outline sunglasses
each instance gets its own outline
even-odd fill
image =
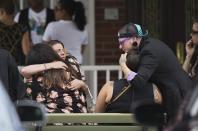
[[[123,44],[131,38],[119,38],[118,40],[120,45]]]
[[[192,35],[197,34],[198,34],[198,31],[196,31],[192,30],[191,33]]]

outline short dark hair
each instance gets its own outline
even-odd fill
[[[140,59],[139,56],[139,51],[136,49],[130,49],[127,53],[126,60],[127,58],[126,63],[127,67],[132,70],[135,71],[137,71]]]
[[[15,5],[13,0],[0,0],[0,9],[3,9],[6,13],[10,15],[14,14],[15,10]]]
[[[148,35],[148,31],[146,30],[141,26],[137,24],[131,23],[129,23],[125,25],[118,31],[118,36],[119,38],[130,37],[134,37],[132,36],[139,37],[147,37]]]

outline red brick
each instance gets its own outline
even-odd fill
[[[120,52],[118,43],[117,38],[117,33],[120,28],[125,24],[127,19],[126,12],[127,11],[126,6],[125,0],[96,0],[95,5],[95,13],[96,11],[95,20],[95,31],[96,37],[95,35],[96,45],[96,64],[106,65],[107,64],[118,64],[118,62],[121,52]],[[104,20],[104,9],[107,8],[118,8],[119,10],[119,19],[117,20]]]

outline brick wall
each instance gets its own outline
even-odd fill
[[[95,48],[96,54],[96,65],[118,65],[118,63],[121,51],[119,50],[119,46],[117,38],[117,33],[120,28],[126,23],[126,13],[127,15],[125,0],[95,0],[95,27],[96,31],[95,35],[96,41],[96,50]],[[119,19],[117,20],[105,20],[104,17],[105,8],[116,8],[118,9]],[[99,80],[98,81],[98,90],[100,90],[100,89],[105,82],[105,73],[103,72],[99,72],[98,75]],[[117,79],[118,75],[113,73],[115,72],[111,72],[111,76],[115,76],[110,80],[114,80]]]
[[[95,24],[96,32],[95,36],[96,40],[96,55],[96,65],[113,65],[118,64],[118,62],[120,54],[118,42],[117,37],[117,33],[120,28],[126,23],[126,0],[96,0],[95,3]],[[104,17],[104,12],[105,8],[116,8],[118,9],[119,19],[117,20],[105,20]]]

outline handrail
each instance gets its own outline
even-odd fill
[[[116,65],[83,65],[80,67],[84,70],[102,70],[100,71],[105,70],[120,70],[120,66]]]
[[[144,130],[144,126],[143,126],[137,122],[136,121],[134,115],[129,113],[73,113],[69,114],[61,113],[52,113],[47,114],[47,118],[48,116],[47,124],[44,126],[42,128],[43,131],[56,131],[54,130],[63,131],[69,130],[76,131],[102,131],[100,130],[107,131],[122,131],[120,130],[127,131],[139,131]],[[66,124],[61,124],[64,123],[68,123],[68,125]]]
[[[48,119],[47,122],[50,123],[64,122],[67,123],[87,123],[91,122],[98,123],[134,123],[138,124],[137,123],[135,119],[134,114],[128,113],[73,113],[69,114],[59,113],[48,113],[47,115]]]

